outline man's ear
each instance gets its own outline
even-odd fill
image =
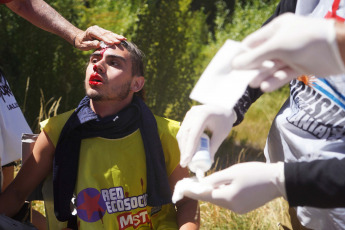
[[[134,92],[139,92],[144,86],[145,82],[145,78],[142,76],[136,77],[138,76],[134,76],[132,83],[131,90]]]

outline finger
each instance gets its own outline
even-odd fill
[[[212,200],[212,194],[211,190],[210,192],[198,193],[196,193],[192,191],[189,190],[184,192],[184,196],[188,197],[195,200],[199,200],[211,202]]]
[[[86,38],[90,40],[92,40],[94,39],[103,41],[109,45],[114,44],[119,44],[122,40],[126,40],[125,36],[119,35],[108,30],[106,30],[98,26],[91,26],[93,27],[89,27],[86,31]]]
[[[202,134],[205,129],[204,119],[201,117],[196,116],[196,114],[192,113],[194,114],[189,114],[189,120],[193,120],[191,123],[190,121],[186,124],[190,124],[188,125],[188,129],[189,130],[184,133],[185,134],[183,138],[183,146],[181,151],[183,151],[181,154],[181,166],[183,165],[187,165],[191,160],[193,156],[196,151],[198,145]]]
[[[254,48],[260,45],[267,40],[270,39],[277,29],[277,27],[275,21],[272,21],[272,22],[262,27],[246,37],[242,42],[243,45],[250,48]]]
[[[231,64],[234,69],[256,69],[260,68],[263,62],[267,60],[273,60],[277,52],[274,46],[272,46],[271,41],[267,40],[257,47],[241,53],[238,55],[234,57]]]
[[[215,188],[219,188],[221,186],[231,184],[234,179],[233,178],[233,170],[230,166],[229,168],[216,172],[210,175],[203,178],[200,182],[200,183],[205,184],[207,184]]]
[[[290,67],[286,67],[274,73],[274,76],[266,80],[261,83],[260,87],[263,92],[271,92],[279,88],[288,83],[293,79],[297,78],[298,76],[297,72],[296,72],[292,69]]]
[[[188,111],[184,119],[176,136],[176,140],[177,139],[180,151],[180,164],[182,167],[186,167],[188,163],[188,156],[186,156],[186,149],[185,151],[186,145],[186,137],[188,137],[190,127],[189,126],[189,121],[188,123],[189,118],[188,113],[191,111]]]
[[[225,139],[226,137],[227,139],[228,134],[223,135],[219,132],[215,131],[212,133],[212,137],[210,139],[210,153],[212,157],[212,161],[214,161],[214,156],[218,149]]]
[[[188,144],[188,140],[189,132],[191,128],[192,124],[191,123],[194,116],[193,109],[194,111],[194,107],[192,107],[186,114],[186,115],[176,136],[180,150],[181,157],[180,158],[180,164],[182,167],[186,167],[192,156],[189,156],[186,149]]]
[[[76,48],[80,49],[81,50],[85,51],[93,49],[96,49],[100,47],[100,41],[96,40],[92,40],[94,41],[83,41],[79,43],[77,43],[75,44]]]
[[[250,48],[254,48],[258,46],[264,42],[270,39],[273,35],[277,33],[277,31],[281,28],[281,24],[284,24],[285,22],[289,22],[291,21],[291,17],[296,17],[294,14],[290,13],[283,13],[285,14],[279,16],[279,17],[275,18],[270,22],[264,26],[247,36],[242,42],[242,44]]]
[[[258,73],[249,84],[250,87],[255,88],[259,88],[262,82],[267,80],[268,79],[273,77],[274,73],[281,69],[285,67],[285,66],[286,65],[279,61],[265,61],[262,65],[262,67],[260,68]]]
[[[247,37],[247,38],[242,41],[243,45],[250,48],[245,52],[243,52],[236,56],[232,61],[232,67],[236,69],[253,69],[257,68],[266,60],[271,60],[274,55],[274,46],[272,46],[272,40],[275,40],[274,34],[279,30],[278,23],[274,21],[263,27]]]
[[[185,178],[177,182],[174,189],[173,198],[174,203],[176,203],[175,201],[181,200],[187,194],[189,198],[190,197],[195,199],[199,199],[201,194],[205,194],[211,192],[213,188],[209,185],[200,183],[196,178]]]
[[[188,136],[189,131],[187,130],[189,129],[184,129],[182,130],[180,129],[176,137],[177,139],[180,151],[180,163],[181,167],[186,167],[189,161],[190,161],[187,155],[186,154],[185,148],[186,146],[186,138],[184,137]],[[183,126],[182,124],[181,128]]]
[[[194,116],[194,120],[192,125],[189,130],[188,136],[185,137],[186,142],[185,151],[185,156],[187,156],[188,164],[192,159],[192,158],[197,150],[202,134],[205,132],[206,126],[205,122],[206,120],[205,116],[200,116],[200,114],[197,115],[199,116]]]

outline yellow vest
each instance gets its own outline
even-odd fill
[[[81,144],[78,171],[78,175],[75,190],[78,221],[79,229],[118,229],[122,230],[126,229],[177,229],[176,216],[175,207],[171,204],[160,207],[151,207],[147,206],[146,186],[147,186],[145,153],[142,139],[139,129],[133,133],[123,138],[117,139],[107,139],[98,137],[94,138],[83,139]],[[179,128],[178,122],[161,117],[155,116],[162,145],[165,158],[167,175],[170,176],[179,163],[179,151],[177,142],[175,137]],[[68,112],[49,119],[41,123],[42,127],[56,147],[61,130],[73,111]],[[66,226],[66,223],[57,222],[53,211],[52,186],[47,182],[44,187],[44,192],[46,207],[46,212],[48,219],[50,229],[60,229]]]

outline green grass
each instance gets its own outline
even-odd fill
[[[234,138],[236,142],[245,143],[249,146],[262,149],[264,147],[267,135],[272,122],[275,116],[283,104],[289,96],[289,90],[288,85],[278,91],[275,91],[271,93],[267,93],[261,96],[250,108],[246,114],[243,122],[238,126],[233,128],[236,134]]]

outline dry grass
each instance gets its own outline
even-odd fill
[[[44,95],[44,94],[42,90],[40,90],[41,94],[40,103],[40,110],[38,115],[37,120],[36,128],[34,129],[36,133],[40,132],[40,122],[53,116],[56,116],[59,105],[60,105],[61,97],[57,100],[54,100],[54,98],[50,98],[47,102]],[[42,201],[33,201],[31,204],[33,209],[34,209],[39,212],[43,215],[45,216],[44,202]],[[19,164],[15,169],[15,175],[17,174],[20,168],[21,164]],[[27,89],[30,81],[28,78],[27,85]]]
[[[216,230],[221,229],[242,230],[258,230],[279,229],[278,224],[283,223],[286,217],[284,215],[287,211],[287,205],[286,201],[282,198],[278,198],[268,203],[260,208],[246,214],[240,215],[233,212],[227,209],[222,208],[209,203],[203,202],[200,203],[201,215],[201,230],[207,230],[211,229]]]

